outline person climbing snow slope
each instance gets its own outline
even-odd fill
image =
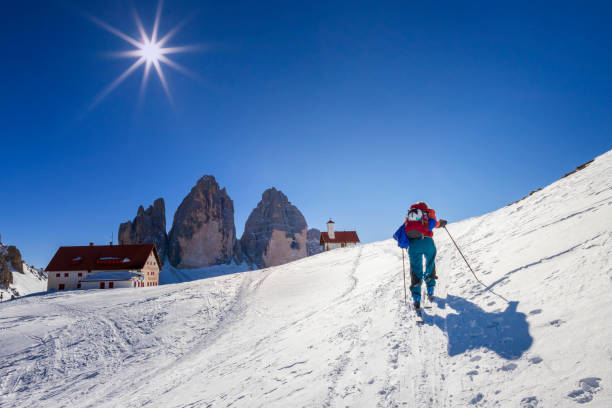
[[[445,220],[437,221],[435,211],[428,206],[425,202],[420,202],[411,206],[404,224],[405,232],[409,242],[408,251],[410,263],[410,274],[411,280],[410,289],[413,299],[415,309],[419,310],[421,303],[421,286],[423,281],[425,281],[429,300],[433,299],[435,286],[437,277],[435,267],[436,247],[433,238],[433,228],[443,228],[448,222]],[[423,268],[423,258],[425,258],[425,268]]]

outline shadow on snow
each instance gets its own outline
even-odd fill
[[[487,312],[465,299],[449,294],[445,299],[440,298],[436,299],[439,308],[444,309],[447,305],[457,313],[448,313],[446,318],[434,315],[429,315],[424,311],[423,315],[427,324],[436,326],[447,333],[448,339],[448,352],[450,356],[461,354],[467,351],[482,348],[486,348],[494,352],[501,357],[510,360],[519,359],[531,346],[534,340],[529,333],[529,326],[524,313],[517,312],[518,301],[509,302],[505,310],[500,312]]]

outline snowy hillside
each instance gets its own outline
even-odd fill
[[[8,251],[8,247],[0,242],[0,257],[6,257],[5,263],[7,270],[12,276],[12,283],[8,284],[0,283],[0,291],[3,300],[26,295],[47,290],[47,275],[44,271],[26,263],[19,261],[23,273],[17,271],[15,266],[10,261],[7,256]]]
[[[401,253],[392,240],[323,253],[278,267],[153,288],[60,292],[14,300],[0,306],[0,405],[24,407],[91,406],[116,407],[292,407],[296,406],[371,407],[463,407],[527,407],[612,406],[612,295],[612,152],[607,153],[585,168],[512,205],[486,215],[447,226],[482,280],[509,302],[485,290],[473,278],[444,231],[437,231],[439,287],[437,303],[425,313],[425,325],[416,325],[414,314],[404,303]]]
[[[224,264],[194,269],[181,269],[173,267],[169,262],[166,262],[163,267],[160,273],[160,284],[162,285],[186,282],[197,280],[210,278],[230,274],[248,271],[250,270],[249,266],[244,262],[240,264],[233,262],[229,264]]]
[[[39,292],[43,292],[47,290],[47,273],[41,268],[37,268],[29,264],[23,263],[24,272],[23,274],[13,271],[13,278],[14,282],[11,286],[12,291],[17,296],[23,296]]]

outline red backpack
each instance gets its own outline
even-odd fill
[[[412,205],[406,218],[405,226],[406,236],[410,239],[419,239],[429,235],[429,208],[423,203],[418,203]]]

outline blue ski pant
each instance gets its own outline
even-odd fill
[[[426,284],[428,294],[433,294],[437,277],[435,273],[435,266],[436,248],[432,237],[426,237],[421,239],[411,239],[408,251],[410,262],[410,267],[411,283],[410,290],[414,301],[421,302],[421,288],[423,279]],[[425,260],[425,268],[423,268],[423,257]]]

